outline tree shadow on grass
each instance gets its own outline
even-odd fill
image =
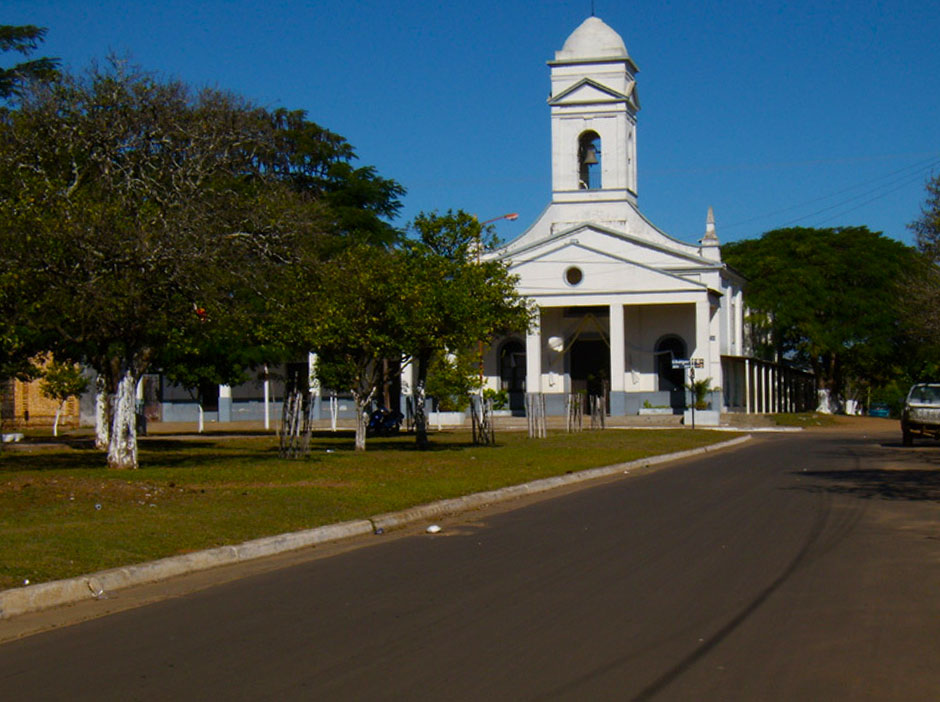
[[[227,434],[218,431],[213,437],[198,434],[142,437],[139,443],[139,460],[141,468],[192,468],[232,461],[251,461],[264,462],[280,460],[277,442],[273,440],[267,445],[239,446],[233,441],[238,439],[273,438],[270,433],[249,437],[244,434]],[[94,439],[87,438],[77,439],[73,438],[52,443],[48,442],[6,450],[0,456],[0,474],[24,471],[107,470],[107,454],[94,448]],[[423,449],[418,448],[413,434],[402,433],[392,437],[370,437],[367,441],[365,453],[392,452],[411,453],[416,452],[433,453],[481,448],[474,445],[468,436],[443,432],[432,435],[429,445]],[[293,460],[316,463],[328,453],[355,454],[354,433],[350,431],[331,432],[321,431],[312,434],[308,456]]]

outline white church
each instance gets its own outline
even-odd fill
[[[697,380],[710,380],[710,406],[714,413],[799,411],[816,406],[812,377],[752,357],[745,325],[744,279],[723,264],[712,211],[708,210],[703,238],[695,245],[671,237],[644,218],[637,205],[637,68],[619,35],[599,18],[590,16],[572,33],[550,63],[551,75],[552,198],[544,212],[522,235],[491,255],[506,261],[519,280],[518,290],[538,308],[533,328],[499,340],[483,354],[486,386],[507,392],[510,410],[521,415],[527,394],[543,397],[546,415],[564,415],[569,395],[580,393],[604,398],[605,411],[613,416],[635,415],[647,409],[680,413],[691,401],[686,385],[691,367]],[[152,399],[139,398],[153,420],[219,422],[263,419],[266,428],[279,415],[287,378],[309,377],[317,419],[326,416],[324,392],[315,378],[315,354],[237,387],[217,386],[200,389],[201,409],[187,392],[154,379]],[[389,403],[408,413],[414,370],[407,365]],[[343,395],[331,397],[331,415],[350,419],[353,404]]]
[[[696,380],[708,379],[715,390],[709,400],[714,410],[771,412],[797,408],[807,390],[805,381],[774,366],[750,358],[744,323],[743,278],[723,264],[711,208],[707,213],[704,235],[697,244],[684,243],[657,228],[638,210],[637,137],[639,102],[636,85],[637,68],[619,34],[598,18],[591,15],[568,38],[549,64],[551,72],[550,116],[551,122],[552,200],[538,219],[520,236],[492,255],[508,262],[521,292],[538,306],[534,327],[527,332],[499,340],[484,357],[488,387],[507,390],[513,410],[522,409],[525,393],[543,393],[548,414],[563,414],[568,393],[605,394],[610,415],[637,414],[643,407],[683,407],[687,404],[689,371],[674,365],[691,365]]]

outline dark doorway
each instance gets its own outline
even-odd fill
[[[575,341],[570,350],[570,371],[572,393],[583,392],[589,395],[605,395],[605,405],[609,406],[608,396],[609,392],[610,364],[610,350],[608,344],[602,339],[580,339]]]
[[[525,347],[519,341],[509,341],[501,347],[499,358],[500,388],[508,393],[509,409],[515,412],[524,412],[525,406],[525,388],[526,362]]]
[[[676,409],[683,409],[686,405],[685,370],[680,368],[672,368],[672,359],[688,359],[685,343],[678,336],[670,336],[659,341],[656,347],[656,360],[660,391],[668,391],[670,395],[670,406]]]

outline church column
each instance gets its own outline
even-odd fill
[[[541,381],[541,362],[542,350],[541,327],[541,312],[539,309],[533,324],[533,328],[528,331],[526,337],[526,393],[537,393],[542,392]]]
[[[693,357],[702,359],[705,367],[696,373],[696,380],[701,380],[706,377],[710,377],[711,370],[709,341],[710,329],[710,306],[708,300],[706,299],[695,303],[695,349]]]
[[[624,317],[624,305],[618,302],[610,304],[609,318],[610,322],[610,367],[611,371],[610,386],[610,416],[620,416],[626,414],[625,384],[624,380],[625,372],[625,340]]]

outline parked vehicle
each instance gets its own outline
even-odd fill
[[[384,407],[380,407],[371,413],[367,427],[367,435],[376,436],[390,436],[396,434],[400,431],[401,422],[404,418],[400,412],[390,410]]]
[[[868,416],[875,417],[880,417],[885,418],[890,417],[890,408],[888,404],[884,403],[872,403],[869,408]]]
[[[940,383],[923,383],[912,386],[906,398],[901,420],[902,441],[905,446],[912,446],[914,436],[928,437],[940,440]]]

